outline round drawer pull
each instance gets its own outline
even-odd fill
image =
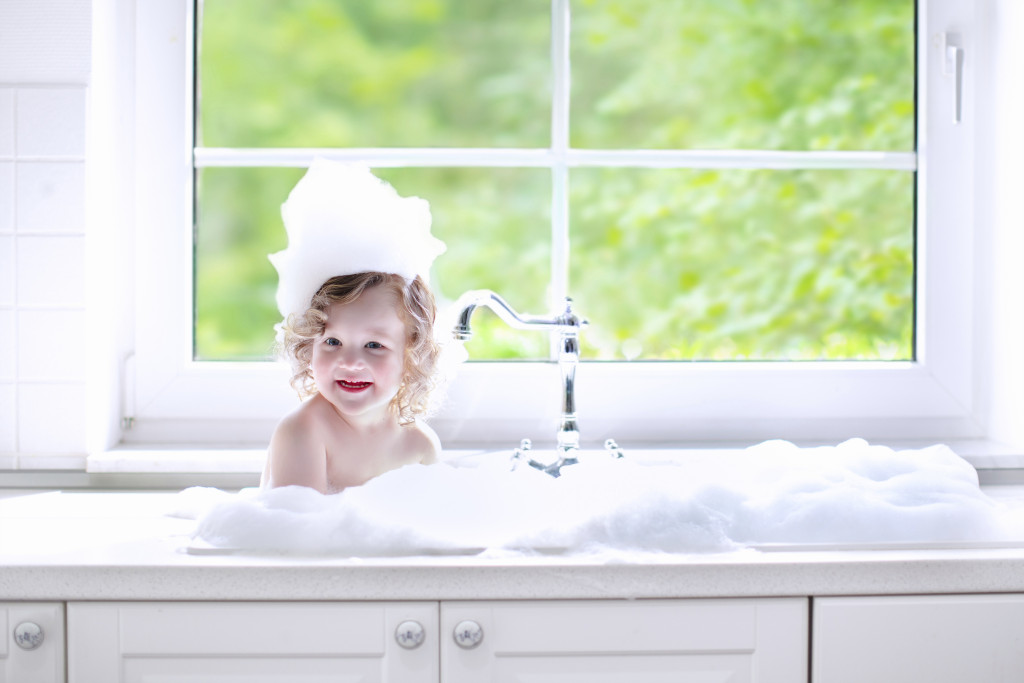
[[[414,649],[420,646],[425,640],[425,629],[419,622],[412,620],[408,620],[399,624],[396,629],[395,636],[397,642],[402,648],[409,649]]]
[[[477,622],[470,620],[464,620],[456,625],[453,634],[454,639],[457,645],[464,649],[471,649],[477,647],[483,639],[483,629]]]
[[[44,633],[42,627],[33,622],[22,622],[14,629],[14,639],[16,644],[21,648],[25,650],[34,650],[41,646],[44,640]]]

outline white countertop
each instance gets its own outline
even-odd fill
[[[770,552],[751,550],[714,554],[564,556],[560,555],[463,555],[387,558],[315,558],[229,554],[193,554],[188,551],[194,521],[165,516],[174,507],[174,493],[116,492],[8,492],[0,500],[0,600],[413,600],[658,598],[1024,592],[1024,547],[837,549],[813,549]],[[1020,488],[1001,487],[1000,495],[1018,495]]]

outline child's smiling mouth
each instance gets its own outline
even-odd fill
[[[367,389],[372,385],[372,382],[366,381],[337,380],[336,383],[341,389],[348,392],[357,393]]]

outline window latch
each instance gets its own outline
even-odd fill
[[[123,358],[121,378],[121,402],[122,414],[121,425],[122,431],[129,431],[134,427],[136,410],[135,389],[136,384],[135,361],[135,353],[131,353]]]
[[[946,32],[943,37],[944,63],[944,75],[953,77],[953,125],[959,124],[962,120],[962,103],[963,71],[964,49],[959,45],[960,39],[958,34]]]

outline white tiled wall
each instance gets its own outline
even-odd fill
[[[82,468],[85,448],[85,382],[84,363],[85,289],[85,187],[86,109],[90,44],[90,0],[6,0],[0,3],[0,132],[0,469]]]

